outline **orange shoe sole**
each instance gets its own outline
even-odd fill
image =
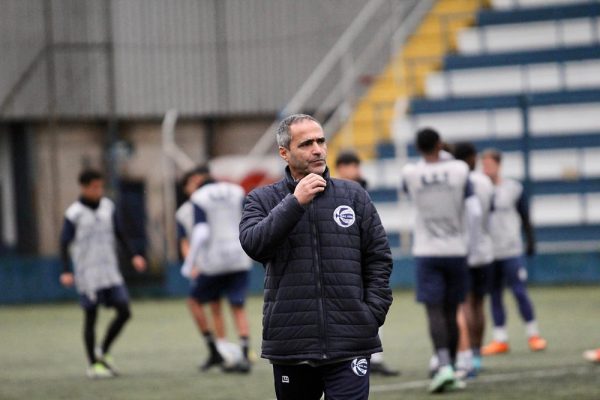
[[[509,347],[508,343],[498,342],[495,341],[485,346],[481,349],[481,354],[484,356],[488,356],[508,353],[510,348]]]

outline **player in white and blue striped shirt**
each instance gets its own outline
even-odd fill
[[[541,337],[535,317],[533,305],[527,291],[527,273],[523,257],[524,247],[520,231],[524,231],[527,241],[525,251],[528,256],[532,256],[535,252],[535,240],[532,226],[530,221],[528,204],[523,187],[518,181],[501,177],[500,170],[502,157],[500,152],[496,150],[488,150],[482,153],[482,164],[484,173],[489,176],[495,187],[493,211],[490,218],[490,230],[492,238],[494,251],[494,260],[491,271],[491,308],[494,324],[493,341],[482,349],[482,355],[491,355],[509,352],[508,337],[506,326],[506,316],[502,299],[504,287],[509,286],[517,302],[521,316],[526,325],[526,331],[530,350],[537,351],[544,350],[547,345],[546,340]]]

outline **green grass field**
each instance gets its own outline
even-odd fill
[[[183,300],[137,300],[132,307],[134,318],[114,347],[113,353],[123,373],[121,377],[105,381],[90,381],[85,376],[85,361],[81,336],[82,315],[76,304],[0,307],[0,399],[236,399],[257,400],[274,399],[270,365],[262,359],[256,363],[250,375],[226,375],[219,372],[199,373],[196,367],[205,356],[205,349],[189,317]],[[541,328],[550,345],[546,352],[533,354],[527,349],[522,325],[517,315],[514,302],[510,296],[506,296],[512,347],[511,354],[484,359],[485,371],[462,392],[451,393],[444,396],[454,399],[600,399],[600,366],[588,365],[581,357],[582,350],[600,346],[600,287],[546,287],[530,289]],[[428,359],[431,351],[422,307],[414,303],[411,291],[396,291],[394,302],[384,329],[385,356],[388,363],[402,370],[402,376],[394,378],[372,377],[371,382],[371,400],[432,398],[426,392]],[[252,296],[248,306],[252,324],[254,349],[259,353],[261,298]],[[112,313],[102,310],[99,327],[103,329]]]

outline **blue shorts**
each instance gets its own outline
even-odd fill
[[[80,294],[80,306],[86,310],[94,309],[101,304],[107,307],[113,307],[124,304],[129,304],[129,294],[124,284],[107,288],[101,289],[96,292],[96,300],[94,301],[84,294]]]
[[[468,292],[478,297],[484,297],[489,291],[489,279],[490,271],[492,267],[489,263],[481,266],[473,267],[469,267],[468,272]]]
[[[489,281],[489,289],[492,290],[498,287],[503,287],[506,285],[511,286],[522,284],[526,284],[527,280],[527,271],[523,257],[510,257],[512,258],[499,259],[495,260],[491,265]]]
[[[216,301],[226,296],[231,304],[235,306],[243,306],[245,302],[249,275],[248,271],[241,271],[232,273],[217,275],[206,275],[200,274],[193,283],[189,296],[202,304]]]
[[[466,295],[468,278],[468,269],[465,257],[415,257],[416,267],[416,297],[418,302],[429,304],[442,304],[446,303],[455,304],[463,303]]]

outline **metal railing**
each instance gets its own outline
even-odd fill
[[[406,0],[402,1],[378,0],[370,0],[364,7],[352,23],[297,92],[279,113],[280,118],[299,112],[310,112],[322,122],[326,135],[331,136],[349,116],[356,101],[366,89],[360,78],[365,76],[378,74],[389,61],[391,54],[395,54],[406,39],[413,31],[434,2],[434,0]],[[248,154],[252,156],[260,156],[269,152],[275,144],[275,130],[280,120],[275,120]]]
[[[395,70],[395,79],[400,84],[404,84],[406,92],[409,97],[422,95],[424,92],[424,76],[421,81],[418,70],[424,66],[431,65],[435,68],[440,68],[444,57],[449,53],[456,51],[456,44],[453,39],[454,25],[458,22],[465,22],[470,23],[474,18],[474,11],[458,11],[435,14],[431,16],[437,19],[437,21],[440,27],[439,32],[429,35],[429,39],[433,42],[437,42],[442,44],[440,51],[431,54],[409,57],[405,57],[405,63]],[[478,0],[478,9],[485,8],[488,4],[488,0]],[[427,35],[423,37],[427,40]]]

